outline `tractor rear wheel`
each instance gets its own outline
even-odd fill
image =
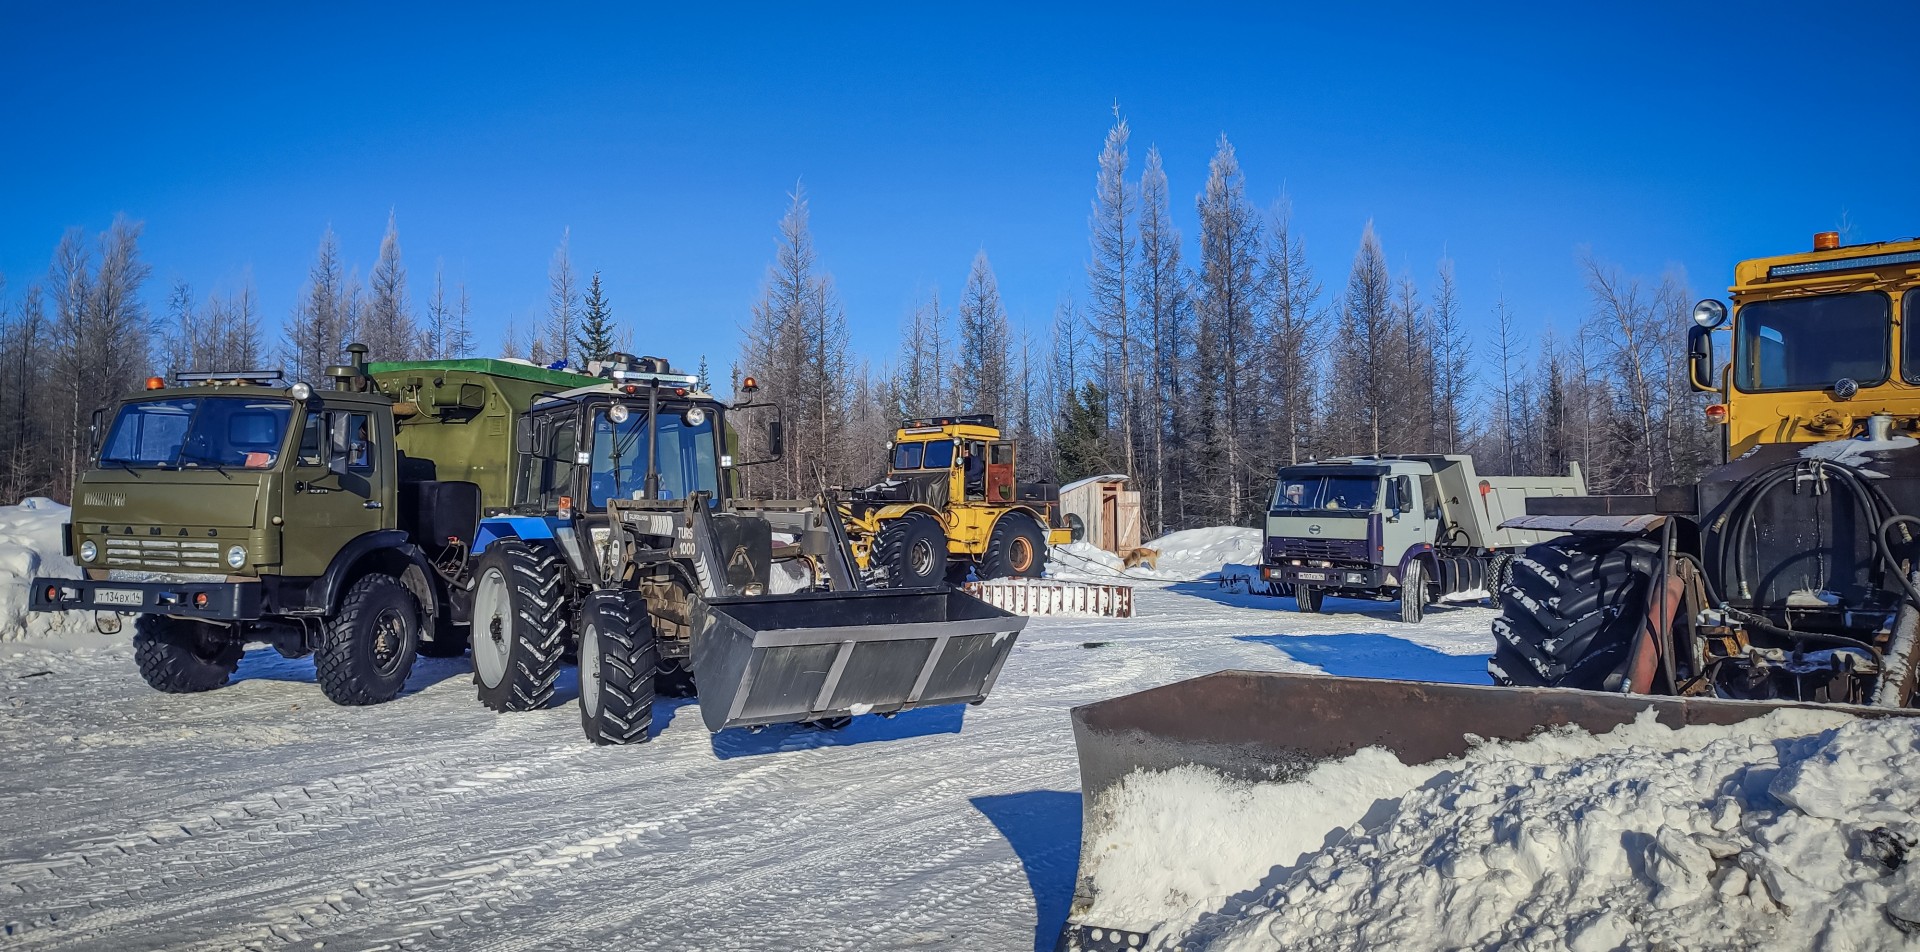
[[[478,695],[483,704],[498,712],[540,709],[551,703],[565,648],[562,586],[566,570],[557,556],[513,539],[491,543],[483,554],[473,580],[472,651]]]
[[[923,512],[914,512],[887,522],[878,535],[875,546],[875,560],[886,572],[886,588],[926,587],[939,584],[946,572],[948,555],[946,533],[934,518]]]
[[[1401,581],[1400,592],[1400,622],[1408,624],[1417,624],[1423,619],[1425,607],[1429,599],[1428,585],[1424,563],[1416,560],[1408,564]]]
[[[332,702],[345,706],[363,706],[391,701],[402,690],[416,659],[421,627],[421,607],[413,594],[394,577],[376,572],[361,577],[348,589],[335,616],[328,622],[315,653],[316,675],[322,691]]]
[[[1649,585],[1658,565],[1659,547],[1649,539],[1612,536],[1566,536],[1528,547],[1524,555],[1513,561],[1498,595],[1502,614],[1494,621],[1495,653],[1487,667],[1496,684],[1563,687],[1616,691],[1625,676],[1632,642],[1645,618]]]
[[[582,728],[589,740],[598,745],[618,745],[645,742],[649,737],[655,690],[654,678],[659,659],[653,630],[643,599],[638,593],[603,590],[589,594],[582,605],[579,659],[580,682],[579,705]]]
[[[168,693],[195,693],[216,689],[227,684],[243,653],[242,645],[225,637],[224,629],[202,622],[157,615],[140,615],[135,622],[134,646],[137,666],[144,680],[154,689]]]
[[[1048,554],[1045,533],[1031,516],[1021,512],[1012,512],[1000,518],[993,529],[981,566],[981,576],[988,579],[1014,577],[1037,578],[1044,574]]]

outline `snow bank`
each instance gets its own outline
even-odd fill
[[[1259,564],[1263,537],[1262,530],[1242,527],[1210,527],[1175,532],[1146,543],[1144,547],[1159,552],[1156,567],[1138,566],[1124,570],[1121,557],[1083,541],[1053,548],[1048,572],[1055,577],[1082,580],[1140,579],[1145,580],[1190,581],[1218,575],[1224,565],[1231,563]]]
[[[62,529],[68,518],[69,507],[41,497],[28,497],[16,506],[0,507],[0,641],[39,639],[93,631],[92,616],[73,612],[53,614],[28,612],[29,585],[34,576],[80,577],[79,568],[62,554]]]
[[[1856,720],[1836,712],[1796,710],[1725,727],[1664,728],[1649,716],[1601,737],[1565,730],[1524,742],[1484,744],[1463,758],[1410,768],[1376,748],[1325,765],[1288,784],[1251,785],[1229,782],[1199,768],[1131,777],[1100,799],[1115,824],[1089,855],[1100,887],[1086,922],[1152,932],[1167,946],[1215,950],[1516,947],[1571,950],[1909,948],[1906,930],[1920,934],[1920,870],[1901,861],[1920,840],[1920,790],[1907,780],[1920,771],[1920,724],[1902,719]]]

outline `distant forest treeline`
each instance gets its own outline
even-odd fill
[[[1636,278],[1591,255],[1582,258],[1588,319],[1564,335],[1495,303],[1489,334],[1470,334],[1450,261],[1436,261],[1430,275],[1392,274],[1372,223],[1365,223],[1346,279],[1330,287],[1313,271],[1285,200],[1264,211],[1249,202],[1233,146],[1222,136],[1195,204],[1200,233],[1189,242],[1172,223],[1172,197],[1157,148],[1131,176],[1130,130],[1123,119],[1111,127],[1096,164],[1084,295],[1061,302],[1046,327],[1013,327],[986,252],[977,253],[957,302],[933,293],[901,320],[897,348],[879,363],[856,357],[834,283],[810,236],[807,196],[798,188],[779,226],[780,249],[750,314],[729,376],[753,375],[784,408],[788,437],[784,463],[747,471],[751,493],[786,496],[872,481],[884,466],[884,444],[901,418],[951,412],[994,413],[1020,448],[1022,477],[1064,480],[1113,471],[1134,476],[1150,532],[1214,524],[1251,524],[1265,508],[1274,469],[1289,462],[1354,453],[1469,452],[1486,472],[1561,472],[1578,461],[1595,492],[1639,492],[1692,478],[1712,457],[1712,436],[1684,376],[1683,333],[1691,296],[1679,277]],[[460,357],[484,352],[576,366],[615,350],[636,350],[631,327],[619,323],[597,271],[582,282],[564,236],[550,263],[548,313],[532,327],[510,323],[498,348],[475,343],[466,289],[435,274],[423,306],[415,301],[392,220],[367,278],[349,272],[332,231],[323,234],[298,303],[271,335],[249,284],[223,298],[176,283],[161,314],[143,303],[150,269],[139,256],[140,224],[122,220],[95,237],[74,228],[60,240],[44,278],[0,288],[0,504],[32,494],[64,499],[87,448],[87,420],[155,372],[277,367],[318,385],[351,340],[368,342],[377,359]]]

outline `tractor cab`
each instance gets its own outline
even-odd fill
[[[908,420],[897,430],[891,445],[892,456],[888,472],[890,479],[909,484],[942,484],[947,499],[987,505],[1012,505],[1017,498],[1014,443],[1003,438],[991,415],[977,414]]]

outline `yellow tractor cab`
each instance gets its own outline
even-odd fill
[[[917,587],[968,578],[1041,577],[1046,567],[1048,546],[1070,542],[1070,532],[1060,510],[1058,487],[1048,483],[1021,483],[1016,477],[1016,444],[1003,437],[992,415],[974,414],[905,420],[890,443],[887,477],[878,484],[854,492],[842,510],[859,566],[877,583],[892,587]]]

